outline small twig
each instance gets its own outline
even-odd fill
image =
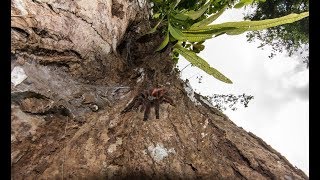
[[[185,79],[190,79],[199,74],[200,73],[197,73],[193,75],[190,77]]]
[[[189,64],[185,66],[185,67],[180,70],[180,72],[181,72],[190,65],[192,64],[190,62]]]

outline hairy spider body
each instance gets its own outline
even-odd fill
[[[172,99],[168,96],[168,91],[164,88],[151,88],[153,89],[146,90],[140,93],[127,105],[123,111],[121,111],[121,114],[128,112],[132,110],[138,110],[139,106],[140,108],[140,112],[144,112],[144,116],[143,120],[146,121],[149,117],[151,109],[152,108],[156,109],[155,110],[156,119],[159,119],[159,114],[160,104],[164,103],[168,103],[173,106],[175,106]]]

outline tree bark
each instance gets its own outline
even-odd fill
[[[88,179],[92,178],[111,179],[135,178],[162,179],[309,179],[302,171],[292,166],[285,158],[259,138],[237,126],[225,115],[214,108],[201,96],[193,92],[189,85],[181,80],[170,57],[170,46],[160,53],[154,51],[162,40],[160,34],[142,36],[151,28],[149,4],[143,0],[113,0],[101,1],[85,0],[75,1],[45,0],[11,0],[11,33],[12,37],[11,54],[12,82],[11,149],[11,179]],[[176,106],[160,104],[160,119],[156,119],[153,108],[147,121],[143,121],[143,112],[134,111],[123,114],[120,113],[133,98],[142,91],[154,87],[166,87]]]

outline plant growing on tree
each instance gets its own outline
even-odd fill
[[[298,14],[290,14],[282,17],[257,21],[228,22],[219,24],[212,24],[226,9],[236,2],[233,0],[200,0],[196,1],[188,0],[150,0],[154,3],[153,10],[153,18],[159,21],[158,22],[155,27],[147,33],[155,33],[158,27],[165,36],[164,40],[159,46],[156,51],[159,51],[166,47],[169,42],[175,43],[172,50],[173,60],[177,61],[180,54],[193,65],[201,69],[208,74],[225,83],[232,83],[232,81],[217,70],[209,65],[207,61],[197,55],[201,51],[206,47],[202,44],[207,40],[223,34],[234,35],[242,34],[247,31],[256,31],[294,22],[304,18],[308,16],[310,12],[306,12]],[[257,2],[262,2],[266,0],[240,0],[237,4],[232,7],[239,8]]]

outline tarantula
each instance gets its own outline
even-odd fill
[[[143,91],[138,95],[126,106],[124,110],[121,111],[121,114],[126,113],[132,110],[137,110],[140,106],[140,112],[144,111],[144,116],[143,120],[146,121],[149,117],[149,116],[152,106],[155,110],[156,119],[159,119],[159,110],[160,104],[164,103],[168,103],[173,106],[175,106],[172,99],[168,96],[168,91],[164,88],[154,88],[147,90]]]

